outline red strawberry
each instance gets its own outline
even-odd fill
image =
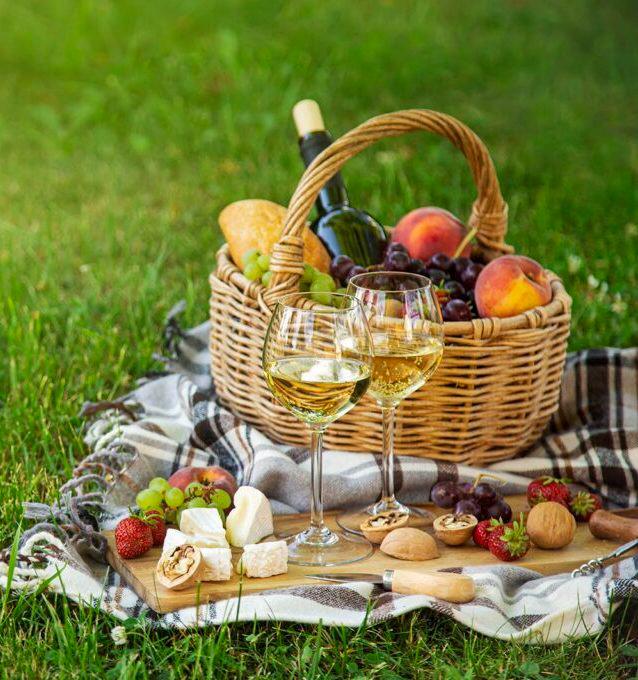
[[[475,544],[485,549],[488,549],[488,541],[491,534],[494,531],[498,528],[504,527],[502,520],[488,519],[479,522],[474,529],[473,534],[473,540]]]
[[[163,545],[167,530],[166,524],[161,512],[156,509],[148,510],[144,515],[144,519],[150,526],[153,539],[153,546],[161,546]]]
[[[600,498],[595,494],[583,491],[578,493],[570,500],[569,509],[578,521],[588,522],[592,514],[597,510],[602,508],[602,503]]]
[[[120,521],[115,530],[115,541],[118,554],[125,559],[130,559],[138,557],[146,553],[153,545],[153,537],[151,528],[145,520],[137,516],[131,516]]]
[[[491,553],[499,559],[503,561],[513,561],[521,558],[528,552],[530,544],[530,539],[528,534],[527,534],[522,515],[520,520],[503,526],[501,531],[499,526],[491,532],[488,541],[488,547]]]
[[[543,476],[529,483],[527,490],[527,498],[530,506],[533,506],[542,501],[552,501],[560,503],[568,507],[571,498],[571,494],[567,484],[572,480],[554,478],[550,476]]]

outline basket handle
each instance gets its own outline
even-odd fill
[[[513,250],[503,241],[507,230],[507,205],[502,196],[494,165],[484,143],[470,128],[451,116],[430,110],[410,109],[381,115],[370,119],[337,139],[317,157],[306,169],[290,200],[282,234],[271,255],[272,282],[264,296],[267,304],[279,295],[297,290],[299,278],[303,270],[303,229],[313,205],[322,187],[350,159],[378,140],[420,130],[430,131],[448,139],[467,158],[477,189],[477,197],[473,204],[468,224],[477,230],[477,239],[484,248],[502,254]]]

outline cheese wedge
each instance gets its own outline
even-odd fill
[[[274,530],[272,512],[269,501],[263,493],[254,487],[241,486],[234,495],[234,508],[229,514],[226,521],[227,536],[230,544],[236,547],[242,547],[248,544],[254,544],[263,538],[272,534]]]
[[[179,529],[183,532],[188,534],[204,536],[216,534],[225,530],[218,510],[214,508],[187,508],[181,512],[179,524]]]
[[[286,542],[282,540],[257,544],[251,544],[244,546],[244,551],[236,567],[237,573],[252,577],[262,578],[282,574],[287,572],[288,549]]]

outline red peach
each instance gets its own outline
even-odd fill
[[[423,207],[411,211],[400,220],[392,232],[392,241],[398,242],[405,246],[412,258],[417,258],[427,261],[436,253],[444,253],[451,257],[455,254],[456,250],[468,232],[462,222],[447,210],[435,207]],[[469,243],[460,254],[469,257],[471,250]]]
[[[475,298],[478,312],[481,317],[493,316],[503,318],[517,315],[535,307],[548,304],[552,297],[551,287],[546,272],[539,263],[525,256],[505,255],[490,262],[479,274],[475,288]]]
[[[179,488],[184,491],[191,482],[198,482],[205,485],[223,489],[228,492],[232,499],[238,487],[235,477],[229,472],[220,466],[201,467],[187,466],[179,469],[169,477],[168,482],[171,486]]]

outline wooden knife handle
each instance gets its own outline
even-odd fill
[[[448,602],[459,603],[469,602],[475,598],[475,585],[473,579],[466,575],[444,572],[435,572],[423,573],[398,569],[393,571],[391,588],[393,592],[401,594],[416,594],[432,596]]]

